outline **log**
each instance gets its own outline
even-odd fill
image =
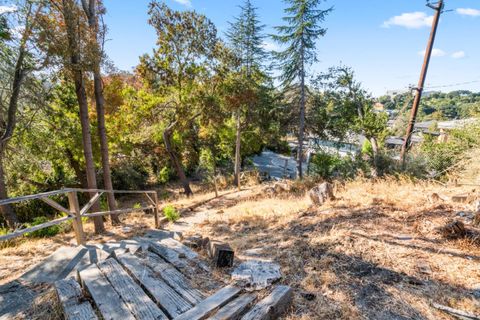
[[[287,286],[277,286],[270,295],[265,298],[255,305],[253,309],[248,312],[247,314],[242,317],[242,320],[271,320],[278,319],[289,307],[292,302],[293,298],[293,293],[291,288]]]
[[[73,279],[68,279],[66,280],[60,280],[55,282],[55,287],[57,294],[59,300],[62,306],[64,315],[66,320],[94,320],[98,319],[92,307],[88,302],[84,301],[81,288],[79,284]]]
[[[206,318],[217,309],[222,307],[231,301],[241,293],[241,289],[231,286],[227,286],[218,291],[214,294],[201,302],[196,306],[174,320],[202,320]]]
[[[234,252],[232,248],[227,244],[216,241],[210,241],[207,247],[209,256],[213,259],[215,266],[219,268],[232,267],[234,260]]]
[[[452,308],[442,305],[434,303],[433,302],[433,307],[440,310],[445,312],[460,319],[467,320],[480,320],[480,317],[477,316],[473,314],[468,313],[462,310]]]

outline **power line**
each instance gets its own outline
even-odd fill
[[[428,86],[424,88],[429,89],[433,89],[442,88],[453,87],[463,85],[473,84],[476,83],[480,83],[480,80],[472,80],[474,81],[463,82],[450,84],[444,85]]]

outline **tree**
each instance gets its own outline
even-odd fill
[[[240,7],[241,11],[240,15],[236,17],[234,22],[230,24],[230,29],[227,35],[230,41],[231,48],[235,49],[240,59],[240,63],[242,70],[250,84],[253,84],[252,77],[254,72],[261,70],[262,64],[262,59],[266,57],[266,53],[263,47],[263,41],[264,37],[262,33],[264,28],[261,24],[258,18],[257,9],[252,4],[251,0],[245,0],[244,5]],[[242,116],[242,107],[241,105],[235,110],[236,124],[235,157],[234,172],[234,183],[240,190],[241,152]],[[255,102],[250,98],[251,102],[246,106],[251,110],[254,106]]]
[[[8,101],[8,105],[6,108],[6,114],[2,114],[2,128],[0,139],[0,199],[4,199],[8,198],[7,186],[5,181],[4,158],[7,145],[14,133],[17,123],[17,117],[19,101],[24,83],[26,78],[35,68],[35,62],[32,58],[32,54],[29,48],[29,43],[37,25],[39,13],[42,9],[42,5],[39,5],[34,1],[27,0],[20,3],[20,7],[17,9],[19,14],[19,23],[25,26],[18,39],[18,46],[14,47],[0,47],[3,62],[7,64],[7,68],[11,66],[12,73]],[[19,221],[15,213],[10,205],[5,205],[0,208],[3,217],[9,227],[14,228]],[[8,39],[8,35],[5,31],[6,26],[5,22],[2,22],[2,38]],[[10,60],[15,62],[9,66]]]
[[[217,36],[217,31],[213,23],[204,16],[191,11],[178,12],[170,9],[165,4],[154,1],[150,4],[149,10],[150,18],[149,23],[155,28],[158,37],[157,46],[152,56],[143,55],[138,71],[149,84],[152,89],[166,97],[163,110],[163,115],[167,122],[163,135],[164,143],[171,162],[183,186],[185,194],[189,196],[193,194],[178,154],[172,143],[172,139],[176,133],[187,133],[195,128],[192,123],[201,115],[199,99],[199,88],[202,84],[201,77],[207,82],[210,72],[209,65],[213,60],[218,41]]]
[[[82,130],[82,144],[86,167],[86,173],[88,189],[97,189],[97,183],[95,165],[93,155],[92,141],[89,116],[88,112],[89,110],[85,79],[85,70],[88,70],[91,57],[88,53],[92,53],[91,42],[85,39],[85,35],[88,34],[88,25],[76,0],[50,0],[50,14],[44,18],[43,33],[43,37],[45,50],[51,55],[59,57],[64,67],[68,72],[71,79],[74,84],[79,110],[80,121]],[[96,234],[101,233],[105,230],[102,216],[93,218]],[[95,211],[100,211],[100,206],[98,201],[91,207]],[[93,197],[95,193],[91,192],[89,197]]]
[[[290,5],[285,11],[286,15],[283,20],[287,25],[275,27],[279,35],[272,35],[273,39],[286,47],[283,51],[274,53],[279,62],[279,67],[282,73],[280,78],[285,87],[297,87],[299,91],[299,120],[298,141],[297,164],[297,177],[303,179],[303,148],[305,129],[305,114],[307,90],[305,81],[307,68],[309,65],[317,61],[316,44],[316,40],[320,37],[324,36],[327,30],[319,25],[332,10],[332,8],[324,10],[318,8],[323,0],[285,0],[286,3]]]
[[[94,77],[94,91],[97,115],[97,122],[98,134],[100,142],[100,148],[102,163],[104,186],[105,190],[113,191],[110,166],[108,141],[105,123],[105,100],[103,92],[103,83],[101,73],[101,63],[104,56],[103,47],[100,39],[105,34],[105,30],[100,30],[98,20],[97,13],[98,9],[96,0],[82,0],[82,6],[88,21],[92,42],[93,51],[92,58],[92,69]],[[107,198],[109,210],[113,212],[117,208],[114,194],[113,193],[107,193]],[[120,222],[119,216],[114,214],[110,216],[113,224],[119,224]]]

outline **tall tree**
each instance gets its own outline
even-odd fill
[[[82,0],[82,6],[87,18],[90,30],[92,41],[93,53],[91,57],[92,61],[92,69],[94,77],[94,91],[97,115],[97,126],[100,143],[100,147],[102,164],[104,187],[107,190],[113,191],[109,158],[108,138],[105,123],[105,100],[103,92],[103,83],[101,73],[101,63],[104,57],[103,46],[103,35],[105,34],[105,30],[100,30],[97,14],[97,0]],[[117,209],[115,198],[113,192],[111,193],[107,193],[107,198],[109,210],[113,211]],[[119,216],[114,214],[111,218],[113,224],[120,224]]]
[[[210,71],[208,66],[211,62],[218,42],[216,29],[213,23],[204,16],[192,11],[181,12],[172,10],[162,3],[154,1],[150,4],[149,12],[150,16],[149,23],[155,28],[158,37],[157,46],[152,57],[146,55],[141,58],[141,63],[137,71],[151,84],[152,88],[166,97],[163,114],[168,123],[163,133],[164,143],[173,166],[183,186],[185,194],[189,196],[193,194],[178,154],[172,143],[172,139],[176,133],[191,131],[194,127],[193,122],[200,116],[198,90],[201,85],[200,78],[204,75],[208,75]]]
[[[231,46],[239,54],[242,70],[250,83],[252,80],[252,76],[254,71],[262,69],[262,60],[267,56],[263,46],[264,35],[262,34],[264,27],[261,23],[258,17],[257,10],[253,5],[251,0],[245,0],[244,5],[240,7],[240,15],[236,17],[233,23],[230,23],[230,29],[227,33]],[[236,122],[235,158],[234,173],[234,183],[240,190],[241,152],[242,116],[242,109],[240,105],[235,112]],[[250,102],[247,108],[252,109],[254,104]]]
[[[0,199],[6,199],[8,195],[5,177],[4,162],[5,152],[8,144],[14,133],[17,123],[17,117],[19,101],[21,96],[22,87],[28,74],[32,72],[35,68],[35,63],[32,57],[29,47],[33,32],[36,27],[38,16],[43,7],[34,1],[26,0],[19,3],[21,7],[17,8],[19,16],[18,23],[24,26],[23,30],[19,36],[18,42],[18,46],[6,47],[2,45],[0,48],[3,63],[7,64],[11,61],[12,70],[13,76],[8,77],[11,79],[7,108],[6,106],[5,114],[1,114],[0,157]],[[2,215],[9,228],[14,228],[19,221],[13,209],[10,205],[0,206]],[[8,39],[9,35],[5,30],[6,24],[4,19],[1,32],[3,39]],[[9,69],[9,66],[5,66]]]
[[[324,21],[326,17],[333,9],[331,8],[324,10],[318,8],[323,0],[284,0],[290,6],[285,9],[286,16],[282,18],[286,25],[275,27],[279,35],[272,35],[273,39],[282,45],[286,47],[283,51],[274,53],[279,62],[279,67],[282,73],[280,78],[284,86],[288,88],[295,87],[299,90],[298,96],[299,104],[299,121],[298,140],[297,163],[297,177],[303,179],[303,149],[305,129],[305,115],[307,90],[306,85],[306,73],[308,66],[317,61],[316,44],[317,39],[325,35],[327,30],[319,25]]]
[[[60,57],[65,68],[68,72],[74,84],[79,110],[80,121],[82,130],[82,144],[86,167],[87,189],[97,189],[97,183],[95,165],[93,156],[91,131],[90,127],[88,99],[86,91],[85,76],[85,71],[89,68],[88,63],[91,58],[89,54],[92,49],[88,46],[92,43],[85,38],[88,33],[88,24],[83,17],[82,10],[76,0],[50,0],[50,15],[43,20],[45,24],[43,28],[44,38],[48,52]],[[105,229],[102,217],[94,217],[95,233],[102,233]],[[100,211],[100,205],[97,201],[91,208],[95,211]],[[96,193],[92,192],[89,197],[93,197]]]

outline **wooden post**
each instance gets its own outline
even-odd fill
[[[154,202],[155,202],[154,206],[154,210],[155,226],[157,229],[160,228],[159,221],[159,209],[157,192],[155,192],[154,197]]]
[[[69,192],[68,195],[69,204],[70,208],[70,211],[75,214],[74,218],[72,222],[77,242],[78,245],[82,245],[86,242],[85,238],[85,234],[84,234],[82,221],[80,212],[80,208],[78,200],[77,193],[75,192]]]

